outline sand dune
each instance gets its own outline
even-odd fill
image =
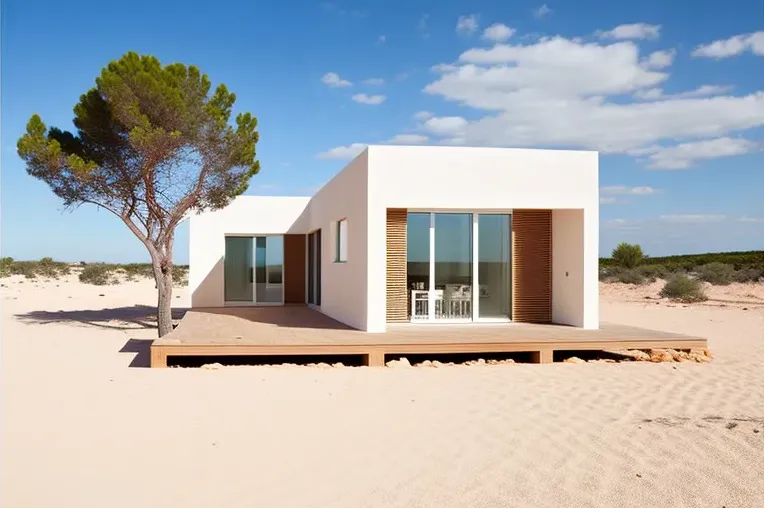
[[[569,507],[721,506],[747,507],[764,505],[764,311],[760,308],[656,305],[654,301],[622,302],[603,297],[602,320],[709,337],[714,359],[710,364],[653,364],[649,363],[462,366],[435,369],[235,367],[219,369],[145,369],[147,346],[156,333],[152,327],[153,282],[142,281],[107,287],[84,286],[71,278],[58,281],[34,282],[2,278],[2,436],[3,484],[0,502],[4,507],[68,506],[87,507],[185,506],[403,507],[498,506]],[[180,310],[189,304],[182,289],[175,300]]]

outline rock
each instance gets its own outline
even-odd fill
[[[500,363],[503,364],[514,364],[516,363],[515,360],[514,360],[510,358],[510,359],[501,360]]]
[[[392,368],[409,368],[412,366],[411,365],[407,358],[403,357],[397,360],[392,360],[386,363],[386,366]]]
[[[442,367],[445,365],[441,362],[436,360],[432,362],[432,366],[437,368]]]
[[[641,350],[627,350],[627,355],[631,357],[636,361],[650,361],[651,358],[649,354]]]
[[[476,364],[479,365],[486,365],[486,360],[485,360],[481,358],[477,360]]]
[[[427,368],[431,368],[435,366],[432,361],[428,360],[425,360],[417,365],[418,367]]]
[[[217,370],[223,367],[220,363],[214,363],[212,364],[205,364],[200,368],[207,370]]]
[[[565,363],[572,363],[579,364],[586,363],[583,359],[576,357],[570,357],[564,360]]]
[[[661,349],[654,349],[650,351],[650,361],[657,363],[664,362],[674,362],[674,357],[669,351]]]
[[[97,296],[102,297],[106,296],[104,295],[106,294],[100,294]]]
[[[755,433],[759,433],[760,431],[760,430],[755,428],[754,430],[753,428],[753,432]]]
[[[743,311],[747,311],[749,309],[747,307],[743,307],[742,309]]]
[[[327,363],[322,362],[315,365],[319,368],[324,369],[328,369],[332,367]]]
[[[335,368],[341,368],[345,367],[343,363],[342,362],[338,362],[331,365]]]
[[[689,359],[698,363],[707,363],[711,361],[711,357],[710,353],[706,350],[700,349],[691,350],[688,356]]]
[[[487,361],[488,365],[496,365],[500,364],[500,360],[490,359]]]

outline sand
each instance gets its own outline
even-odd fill
[[[1,507],[273,506],[286,507],[647,507],[745,507],[764,506],[764,309],[747,304],[671,305],[641,298],[618,302],[617,287],[603,289],[602,320],[708,337],[715,358],[711,364],[598,363],[529,365],[461,366],[432,369],[398,368],[229,367],[218,369],[147,369],[146,346],[156,331],[149,327],[155,288],[149,280],[108,287],[83,286],[72,278],[39,283],[2,278],[2,480]],[[189,305],[186,290],[179,290],[178,308]]]

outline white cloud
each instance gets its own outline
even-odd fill
[[[727,39],[713,41],[712,43],[698,46],[691,54],[695,57],[703,57],[719,59],[726,58],[739,55],[747,50],[758,56],[764,56],[764,30],[752,33],[733,36]]]
[[[483,39],[489,40],[495,42],[503,42],[509,39],[516,31],[513,29],[503,24],[499,23],[495,23],[490,26],[484,30],[483,35]]]
[[[413,145],[426,143],[429,139],[428,136],[417,134],[399,134],[388,140],[388,143],[395,144],[411,144]]]
[[[438,78],[424,87],[425,92],[484,113],[482,117],[469,122],[461,118],[458,142],[478,146],[521,146],[580,148],[597,150],[606,153],[627,153],[633,155],[649,155],[656,152],[655,145],[683,138],[687,141],[723,137],[735,132],[764,125],[764,90],[741,96],[709,96],[721,91],[709,84],[676,97],[654,90],[670,78],[667,72],[647,68],[636,43],[628,41],[606,43],[586,42],[557,36],[543,38],[527,44],[499,44],[491,48],[473,48],[462,53],[456,63],[435,65]],[[645,93],[647,98],[663,100],[652,102],[627,102],[623,94]]]
[[[693,90],[671,94],[665,94],[661,88],[654,88],[642,90],[638,90],[634,95],[637,99],[646,100],[674,99],[702,97],[719,95],[729,91],[734,87],[730,86],[710,85],[703,85]]]
[[[460,16],[457,21],[456,28],[456,33],[463,35],[471,35],[477,30],[479,26],[477,16],[478,15],[472,14],[467,16]]]
[[[385,43],[387,39],[387,36],[383,34],[384,35],[379,35],[376,42],[377,42],[378,45],[381,45]]]
[[[316,157],[320,159],[330,159],[347,160],[352,159],[361,153],[367,146],[365,143],[354,143],[349,145],[335,147],[325,152],[317,154]]]
[[[738,222],[751,223],[764,223],[764,217],[757,217],[743,216],[737,219]]]
[[[434,116],[432,112],[426,111],[419,111],[413,115],[415,119],[422,121],[426,120]]]
[[[363,81],[363,83],[367,85],[378,86],[382,85],[385,83],[384,79],[380,78],[370,78]]]
[[[351,82],[343,79],[336,73],[332,72],[329,72],[321,77],[321,82],[331,87],[345,87],[353,85]]]
[[[423,127],[430,132],[437,135],[451,137],[462,136],[468,123],[464,118],[457,116],[449,116],[447,117],[431,117],[424,122]]]
[[[650,54],[647,59],[645,63],[649,68],[658,69],[663,69],[669,67],[673,62],[676,52],[672,49],[670,50],[662,50],[656,51]]]
[[[663,222],[688,224],[689,223],[699,223],[720,222],[724,221],[726,217],[725,215],[711,214],[673,214],[669,215],[660,215],[659,220]]]
[[[652,25],[644,23],[636,23],[632,24],[624,24],[617,26],[611,30],[605,31],[599,31],[595,33],[601,38],[622,40],[631,39],[655,39],[659,38],[661,26],[659,25]]]
[[[370,95],[363,93],[352,95],[351,99],[358,103],[369,105],[378,105],[386,100],[386,95]]]
[[[694,161],[746,154],[761,150],[757,143],[744,139],[723,137],[712,139],[682,143],[678,145],[669,147],[655,147],[649,157],[648,167],[655,169],[684,169],[690,167]]]
[[[532,13],[535,18],[540,19],[545,17],[553,12],[552,9],[547,6],[547,4],[543,4],[537,8],[533,9]]]
[[[620,185],[616,186],[605,186],[600,188],[600,192],[603,194],[616,195],[650,195],[656,193],[658,189],[648,186],[641,186],[631,187]]]
[[[604,186],[600,188],[600,204],[612,204],[620,202],[618,196],[645,196],[654,194],[658,192],[655,188],[648,186],[640,186],[630,187],[622,185],[617,185],[615,186]]]

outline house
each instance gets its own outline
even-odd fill
[[[599,224],[598,153],[589,151],[417,146],[369,146],[312,197],[240,196],[224,209],[191,217],[189,286],[193,307],[306,304],[347,325],[368,332],[385,332],[390,327],[418,324],[505,322],[555,323],[588,329],[598,329],[598,230]]]

